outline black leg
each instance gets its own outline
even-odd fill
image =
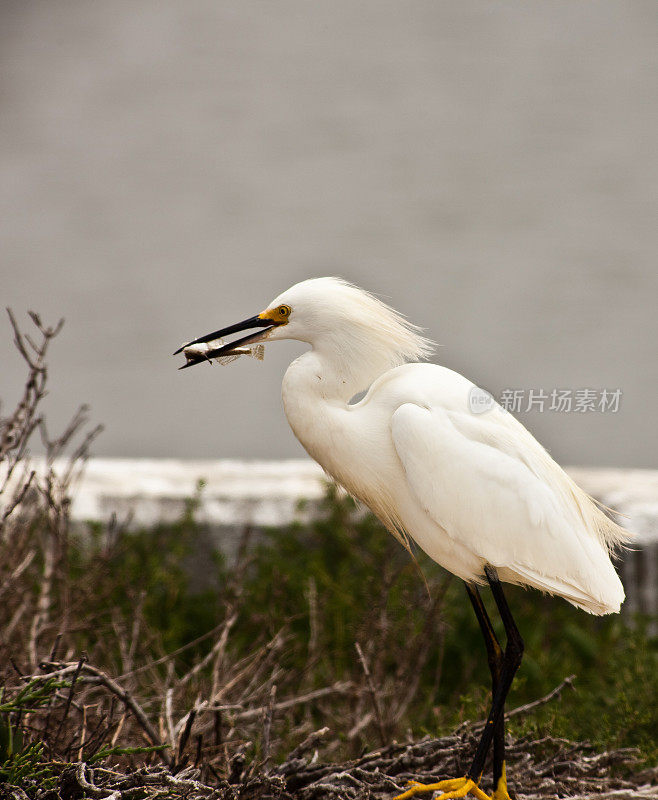
[[[485,641],[492,682],[492,698],[496,694],[501,676],[504,655],[477,587],[472,584],[465,583],[466,589],[477,618]],[[493,785],[495,790],[503,773],[503,766],[505,758],[505,725],[503,712],[494,726],[493,745]]]
[[[503,655],[499,679],[493,694],[492,706],[467,777],[477,782],[482,774],[487,754],[497,728],[501,721],[504,725],[504,707],[506,698],[516,673],[521,663],[524,648],[523,641],[512,616],[495,569],[487,565],[485,573],[505,629],[507,640],[505,650]],[[494,789],[498,786],[496,782]]]

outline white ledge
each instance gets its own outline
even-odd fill
[[[133,528],[153,526],[159,522],[171,522],[181,518],[186,500],[196,495],[199,480],[204,480],[196,519],[214,526],[276,526],[311,517],[325,491],[326,477],[320,467],[309,459],[265,461],[91,458],[72,494],[72,519],[76,524],[88,521],[107,522],[113,514]],[[619,521],[638,536],[638,546],[658,541],[658,470],[568,467],[567,471],[586,492],[624,516]],[[34,458],[33,463],[38,472],[44,470],[44,460]],[[301,510],[300,501],[311,501]]]

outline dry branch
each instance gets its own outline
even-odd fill
[[[357,641],[355,647],[359,660],[363,670],[368,690],[373,706],[379,734],[382,745],[386,743],[387,739],[380,702],[366,661],[361,648]]]
[[[98,668],[82,661],[66,664],[60,664],[49,662],[42,662],[40,666],[45,672],[24,677],[25,681],[45,680],[55,678],[62,679],[73,675],[79,683],[84,684],[104,687],[119,699],[133,715],[146,735],[151,744],[158,749],[158,754],[165,764],[171,765],[173,760],[171,756],[165,752],[165,745],[161,740],[141,705],[131,693],[123,687],[114,679]],[[87,677],[79,677],[82,672]]]
[[[131,800],[138,795],[146,800],[161,798],[196,800],[207,798],[218,800],[265,797],[275,800],[312,800],[316,798],[337,797],[353,800],[388,800],[404,789],[407,780],[429,781],[462,774],[477,741],[474,730],[437,739],[425,738],[419,741],[390,745],[351,761],[338,764],[320,762],[315,754],[310,758],[306,755],[325,735],[325,731],[317,731],[290,754],[278,768],[269,773],[260,772],[242,777],[236,754],[234,774],[228,780],[218,779],[208,782],[201,779],[199,770],[189,767],[173,775],[166,767],[148,767],[127,771],[90,766],[82,762],[62,767],[57,788],[48,795],[53,800],[62,800],[72,795],[74,785],[88,797]],[[592,800],[596,798],[658,800],[655,771],[634,777],[615,777],[615,769],[633,764],[635,754],[627,749],[594,754],[586,743],[574,744],[551,738],[532,740],[526,738],[508,742],[508,761],[511,789],[519,797],[528,800],[551,800],[568,797],[572,800]],[[27,794],[15,792],[4,795],[22,799],[37,797],[38,789],[27,786]],[[487,780],[481,784],[487,791]]]

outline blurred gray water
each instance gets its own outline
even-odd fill
[[[498,394],[505,388],[622,388],[619,413],[529,413],[521,418],[558,459],[570,463],[656,467],[658,183],[658,5],[655,1],[409,2],[237,2],[5,0],[0,8],[0,281],[2,302],[20,312],[33,307],[50,320],[64,314],[68,324],[53,350],[49,412],[55,428],[83,401],[107,428],[94,450],[105,455],[199,457],[288,457],[302,454],[280,410],[279,386],[284,367],[302,346],[283,342],[269,347],[264,365],[244,358],[232,366],[178,371],[170,354],[180,342],[257,312],[289,284],[306,277],[338,273],[384,296],[442,344],[436,358]],[[6,319],[0,321],[0,395],[7,405],[18,396],[23,374]]]

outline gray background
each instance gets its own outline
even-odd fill
[[[1,300],[19,313],[33,307],[49,320],[65,315],[67,326],[54,347],[48,408],[53,425],[62,424],[79,402],[90,402],[94,419],[108,426],[94,452],[109,455],[192,457],[286,457],[302,453],[283,417],[279,396],[280,375],[302,345],[281,342],[269,347],[264,365],[244,358],[232,366],[178,371],[170,352],[182,341],[258,312],[286,286],[306,277],[338,273],[380,294],[442,344],[436,358],[498,394],[502,388],[617,388],[625,392],[619,414],[527,413],[525,422],[562,462],[656,467],[658,181],[657,56],[658,3],[643,1],[403,2],[304,1],[236,2],[5,0],[0,9],[0,206]],[[24,371],[12,348],[8,322],[0,321],[0,395],[8,406],[18,395]]]

